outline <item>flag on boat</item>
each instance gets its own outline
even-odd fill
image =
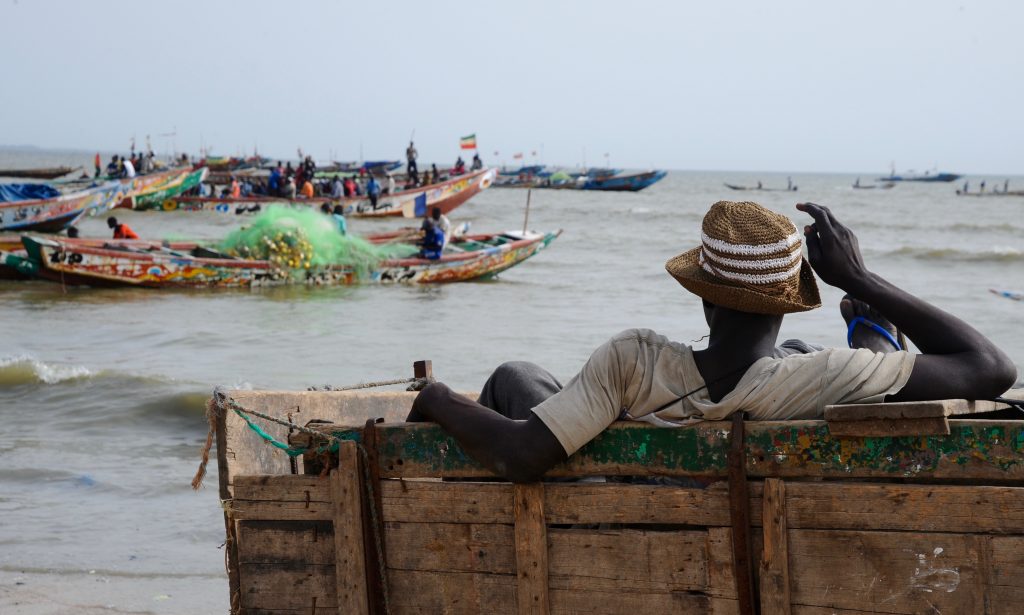
[[[520,152],[513,155],[513,159],[522,159],[523,157],[523,153]]]
[[[475,133],[467,136],[461,137],[460,142],[460,148],[464,150],[470,150],[477,149],[477,145]]]

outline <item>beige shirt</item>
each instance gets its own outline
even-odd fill
[[[562,390],[533,409],[570,455],[592,439],[617,419],[640,420],[666,426],[674,426],[697,420],[722,420],[738,410],[746,411],[752,420],[818,419],[822,417],[826,405],[847,403],[876,403],[902,389],[911,374],[915,355],[907,352],[876,353],[869,350],[836,348],[781,358],[766,357],[758,360],[748,369],[732,392],[716,403],[711,400],[693,358],[692,349],[649,330],[635,329],[620,333],[597,349],[579,373]],[[678,398],[697,390],[682,400]],[[664,404],[670,405],[655,413]]]

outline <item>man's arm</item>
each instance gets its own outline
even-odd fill
[[[526,420],[512,420],[463,396],[457,394],[441,383],[433,383],[423,389],[414,402],[408,421],[434,421],[454,437],[470,456],[498,475],[518,483],[536,481],[551,467],[567,459],[564,448],[540,418],[533,414]]]
[[[809,203],[797,204],[797,209],[811,215],[815,223],[804,228],[809,259],[815,271],[822,280],[869,304],[881,313],[913,341],[923,353],[917,357],[908,383],[897,393],[888,397],[886,401],[911,401],[941,399],[987,399],[1000,395],[1013,385],[1017,376],[1015,365],[995,344],[962,320],[902,290],[867,269],[863,262],[856,236],[846,227],[837,221],[828,208]]]

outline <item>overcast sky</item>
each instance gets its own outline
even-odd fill
[[[561,164],[603,164],[607,152],[613,166],[639,168],[863,172],[930,168],[969,173],[1023,173],[1024,3],[919,1],[841,2],[597,2],[471,2],[215,1],[0,0],[0,76],[0,143],[126,151],[133,134],[141,144],[148,133],[159,152],[172,147],[171,131],[177,147],[195,154],[203,143],[222,155],[253,152],[294,158],[298,146],[320,159],[400,158],[413,130],[422,160],[454,161],[460,136],[475,133],[486,162],[511,161],[514,152],[543,151],[543,162]]]

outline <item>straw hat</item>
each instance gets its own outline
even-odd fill
[[[714,204],[705,216],[702,225],[702,245],[668,260],[665,268],[685,288],[713,304],[744,312],[779,315],[813,309],[820,306],[820,298],[815,278],[809,264],[802,256],[802,237],[792,221],[755,203],[721,201]]]

